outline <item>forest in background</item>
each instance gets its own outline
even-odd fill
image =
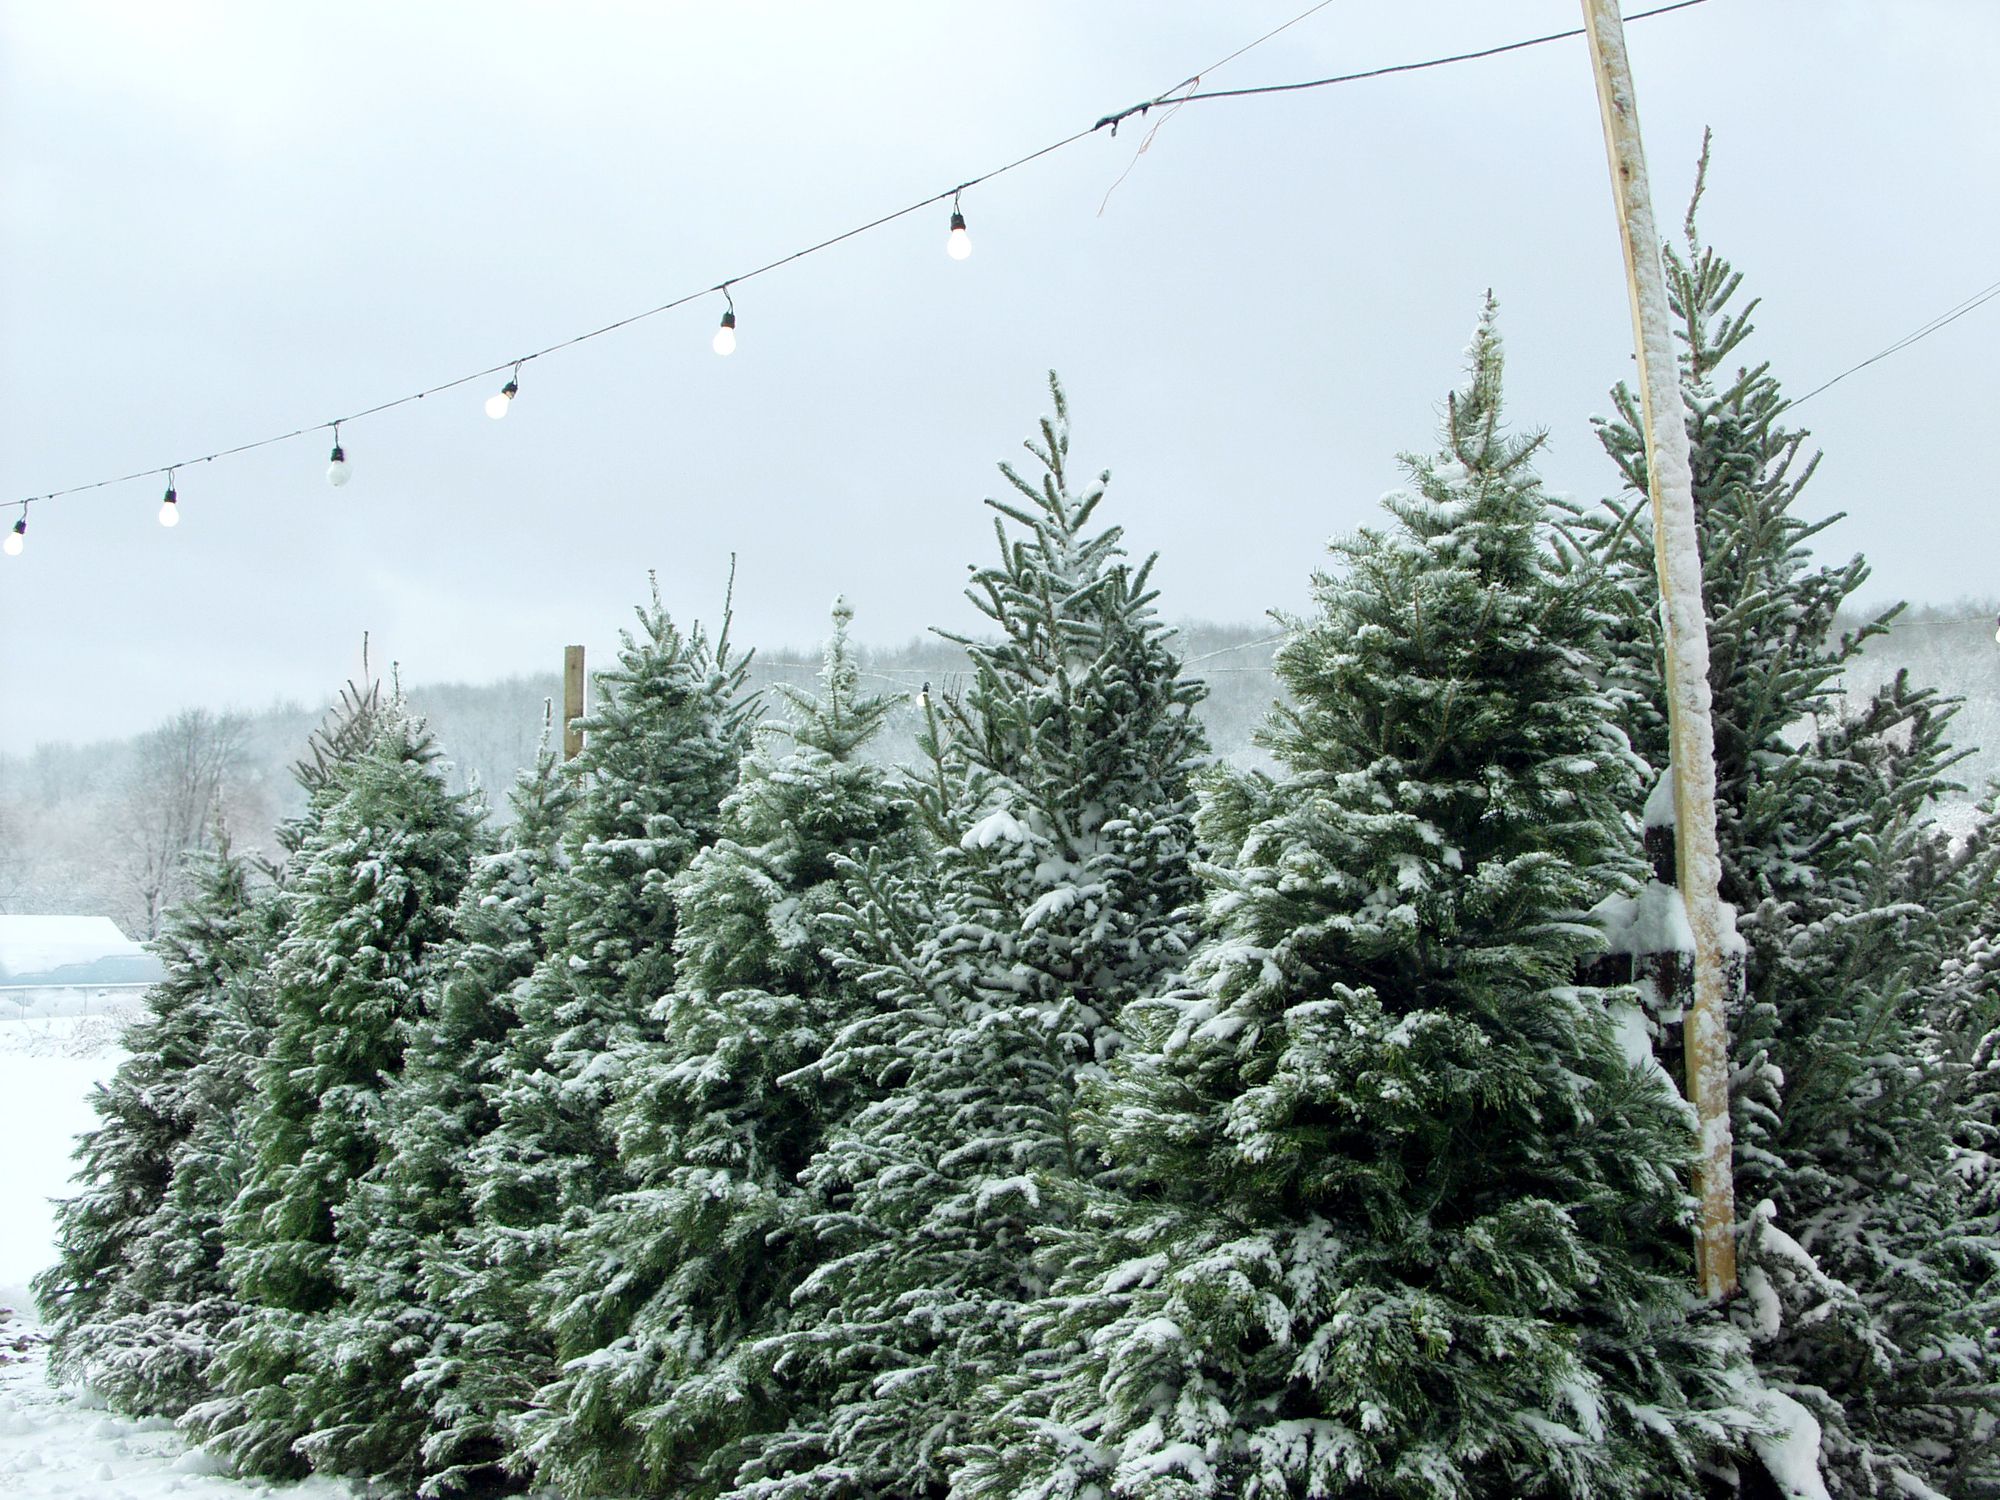
[[[0,913],[108,915],[138,939],[156,935],[160,914],[183,895],[182,854],[211,846],[218,813],[238,850],[271,854],[277,824],[301,811],[304,795],[289,771],[334,697],[318,704],[280,703],[254,713],[193,708],[140,735],[79,745],[52,741],[25,755],[0,756]],[[1857,700],[1905,669],[1915,683],[1961,701],[1948,738],[1969,756],[1954,774],[1966,790],[1940,816],[1965,808],[2000,774],[2000,651],[1993,639],[1994,603],[1963,601],[1907,608],[1888,634],[1869,642],[1845,682]],[[504,791],[534,759],[547,702],[560,700],[560,677],[552,671],[481,684],[443,683],[410,687],[407,695],[444,747],[453,789],[485,788],[497,820],[507,819]],[[1209,695],[1199,710],[1216,758],[1244,768],[1271,764],[1254,736],[1283,691],[1271,668],[1279,625],[1269,622],[1233,625],[1184,621],[1176,636],[1190,671],[1205,680]],[[914,698],[926,681],[947,692],[968,669],[965,651],[947,639],[922,636],[900,646],[857,649],[867,690],[908,694],[866,750],[867,759],[891,765],[914,762],[920,717]],[[749,678],[761,690],[780,683],[809,688],[821,666],[816,648],[758,651]]]

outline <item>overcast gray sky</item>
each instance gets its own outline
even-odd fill
[[[868,641],[973,624],[963,572],[993,548],[982,498],[1046,404],[1042,371],[1058,368],[1071,392],[1077,462],[1114,471],[1105,514],[1154,551],[1167,614],[1241,621],[1300,604],[1327,537],[1370,521],[1402,451],[1427,446],[1485,288],[1500,297],[1515,424],[1549,429],[1551,485],[1590,498],[1616,482],[1587,425],[1631,363],[1629,315],[1587,55],[1579,39],[1480,62],[1276,98],[1191,104],[1173,117],[1099,213],[1146,132],[1134,121],[966,194],[975,255],[949,261],[940,207],[742,286],[738,354],[710,353],[717,298],[532,363],[505,422],[482,415],[485,381],[344,428],[353,482],[329,488],[323,434],[181,472],[182,526],[162,531],[153,479],[34,505],[25,555],[0,560],[0,751],[140,730],[185,703],[246,707],[322,696],[354,669],[363,630],[418,683],[556,669],[564,642],[585,641],[600,665],[654,567],[676,616],[713,618],[736,550],[738,638],[771,646],[812,643],[843,590]],[[0,500],[9,501],[315,423],[495,363],[722,279],[1005,162],[1171,85],[1305,8],[1306,0],[1014,0],[1008,4],[85,3],[0,2]],[[1660,222],[1678,226],[1704,124],[1718,142],[1702,226],[1764,300],[1752,353],[1800,394],[1999,277],[2000,112],[1991,105],[2000,11],[1990,0],[1718,0],[1629,30]],[[1827,456],[1807,509],[1851,513],[1824,541],[1876,566],[1867,597],[1940,601],[1995,594],[1990,359],[2000,301],[1820,396],[1798,414]],[[1218,88],[1313,77],[1471,49],[1577,25],[1575,0],[1338,1],[1207,79]]]

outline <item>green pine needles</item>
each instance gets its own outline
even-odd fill
[[[914,859],[921,847],[910,800],[892,773],[859,758],[896,700],[861,693],[846,602],[837,600],[817,696],[780,689],[790,713],[766,728],[720,811],[716,838],[675,879],[674,983],[652,1009],[649,1041],[627,1054],[607,1116],[629,1188],[613,1197],[567,1243],[548,1280],[561,1373],[523,1424],[525,1448],[543,1478],[573,1492],[710,1494],[726,1482],[757,1436],[786,1421],[788,1394],[758,1347],[791,1326],[790,1297],[812,1266],[813,1242],[800,1231],[801,1174],[852,1101],[853,1085],[822,1073],[819,1062],[850,1022],[875,1010],[874,998],[838,970],[827,950],[845,897],[844,871],[859,858]]]
[[[1509,439],[1500,424],[1501,351],[1489,303],[1435,456],[1407,460],[1414,487],[1385,500],[1393,525],[1334,544],[1341,568],[1315,576],[1318,615],[1295,623],[1278,663],[1294,700],[1268,732],[1285,775],[1226,779],[1209,798],[1203,829],[1213,853],[1190,986],[1127,1007],[1128,1046],[1090,1096],[1082,1131],[1123,1174],[1123,1189],[1052,1240],[1055,1287],[1026,1316],[1046,1355],[994,1386],[999,1418],[964,1487],[976,1495],[1198,1497],[1699,1494],[1698,1464],[1747,1419],[1731,1409],[1742,1363],[1725,1327],[1690,1319],[1683,1182],[1691,1148],[1686,1116],[1653,1069],[1619,1050],[1607,995],[1575,984],[1576,963],[1602,942],[1582,913],[1636,874],[1629,823],[1639,772],[1597,679],[1602,586],[1555,563],[1530,439]]]
[[[373,716],[366,746],[330,768],[296,852],[283,897],[286,925],[269,966],[271,1034],[242,1122],[250,1156],[242,1188],[225,1217],[223,1269],[245,1310],[225,1331],[212,1376],[217,1395],[188,1414],[217,1448],[246,1470],[282,1477],[305,1472],[317,1453],[341,1454],[356,1435],[357,1415],[384,1374],[342,1337],[359,1249],[371,1227],[349,1198],[368,1173],[395,1151],[384,1102],[424,1005],[424,965],[430,949],[441,941],[479,839],[476,811],[448,788],[429,732],[396,701]]]

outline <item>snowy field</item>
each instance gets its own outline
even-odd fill
[[[141,985],[117,985],[113,986],[0,986],[0,1020],[33,1022],[64,1018],[86,1019],[107,1018],[114,1020],[130,1015],[147,986]]]
[[[306,1500],[350,1500],[361,1491],[323,1478],[284,1487],[233,1481],[216,1475],[214,1461],[188,1448],[166,1420],[135,1422],[112,1416],[81,1394],[56,1392],[47,1385],[44,1351],[33,1317],[28,1281],[53,1258],[51,1198],[66,1194],[73,1136],[95,1122],[88,1102],[92,1084],[108,1079],[123,1055],[117,1039],[132,1000],[98,997],[85,1016],[82,1005],[0,1006],[0,1141],[4,1142],[5,1171],[0,1173],[0,1310],[0,1368],[0,1495],[31,1500],[145,1500],[168,1495],[194,1500],[280,1495]]]

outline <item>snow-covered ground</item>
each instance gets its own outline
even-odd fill
[[[6,1165],[0,1172],[0,1304],[28,1312],[28,1280],[52,1259],[53,1222],[50,1198],[66,1195],[75,1135],[95,1123],[88,1099],[93,1084],[109,1078],[123,1055],[117,1041],[122,1022],[119,1015],[18,1017],[14,1005],[0,1006],[0,1147]]]
[[[120,1015],[16,1017],[11,1006],[0,1008],[0,1218],[0,1380],[0,1495],[36,1500],[148,1500],[173,1494],[181,1500],[233,1500],[279,1495],[305,1500],[352,1500],[359,1492],[345,1484],[319,1478],[282,1487],[219,1477],[214,1460],[190,1449],[165,1420],[132,1421],[112,1416],[83,1393],[58,1393],[47,1383],[44,1346],[34,1322],[27,1282],[53,1257],[51,1198],[66,1194],[73,1137],[96,1120],[88,1103],[92,1085],[109,1077],[122,1057]],[[129,1001],[113,1010],[129,1015]]]
[[[101,1017],[122,1018],[130,1014],[147,987],[139,984],[127,985],[0,986],[0,1020],[45,1020],[61,1017]]]
[[[344,1484],[318,1477],[284,1487],[232,1480],[215,1474],[215,1460],[189,1448],[166,1419],[132,1421],[112,1416],[75,1395],[59,1394],[47,1385],[39,1346],[17,1355],[18,1324],[0,1333],[0,1392],[0,1494],[35,1500],[148,1500],[173,1494],[181,1500],[244,1500],[254,1496],[285,1496],[305,1500],[351,1500],[356,1492]]]

